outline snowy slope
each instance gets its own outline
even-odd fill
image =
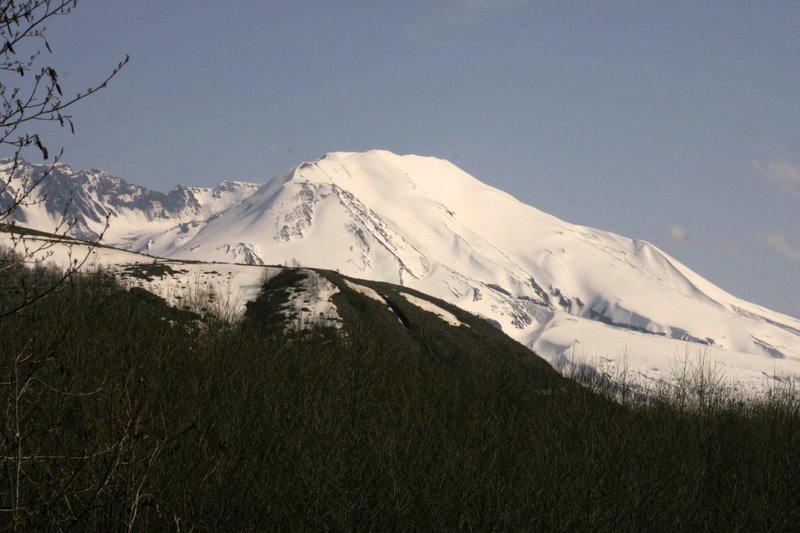
[[[191,223],[176,209],[167,221],[159,218],[113,233],[111,242],[133,249],[175,258],[262,264],[297,264],[334,269],[351,276],[407,285],[483,316],[555,364],[573,357],[616,359],[626,356],[626,364],[652,378],[662,378],[685,352],[707,350],[731,378],[755,382],[772,375],[800,377],[800,321],[741,300],[721,290],[651,244],[562,221],[481,182],[446,161],[428,157],[400,156],[382,150],[363,153],[331,153],[316,161],[306,163],[224,206],[193,212]]]
[[[83,241],[66,238],[54,242],[50,236],[22,235],[0,230],[0,249],[13,251],[25,257],[25,262],[30,265],[39,265],[61,269],[72,266],[80,272],[104,272],[113,276],[126,288],[142,288],[164,299],[171,305],[199,312],[211,312],[225,316],[234,317],[242,314],[245,309],[245,304],[258,296],[264,281],[279,273],[281,269],[249,265],[196,263],[156,258],[141,254],[103,246],[91,246]]]
[[[43,181],[39,182],[42,174],[49,167],[29,164],[23,161],[15,168],[11,159],[0,159],[0,214],[17,197],[32,188],[32,184],[39,183],[19,208],[12,213],[12,219],[21,225],[45,231],[61,233],[69,228],[68,235],[94,241],[104,230],[103,241],[126,245],[130,249],[147,248],[147,238],[153,233],[174,227],[180,232],[186,233],[257,190],[260,185],[244,182],[226,181],[213,188],[179,186],[165,194],[132,184],[107,172],[98,169],[75,171],[66,164],[57,164]]]

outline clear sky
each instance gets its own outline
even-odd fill
[[[177,184],[210,185],[227,178],[263,181],[299,163],[330,151],[380,149],[447,158],[478,178],[567,221],[593,226],[653,242],[726,290],[779,311],[800,317],[800,1],[683,1],[405,0],[317,1],[81,0],[75,13],[49,23],[48,34],[65,91],[78,91],[100,79],[127,53],[132,60],[110,87],[74,108],[76,135],[43,130],[49,144],[65,146],[65,161],[78,168],[101,167],[135,183],[165,191]]]

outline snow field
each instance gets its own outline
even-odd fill
[[[403,292],[402,296],[411,303],[423,310],[434,314],[450,325],[457,327],[465,325],[455,317],[455,315],[428,301]]]
[[[339,289],[322,276],[313,270],[301,269],[300,271],[305,277],[298,286],[289,288],[289,300],[283,306],[285,316],[293,320],[286,328],[290,330],[298,331],[320,327],[326,327],[341,328],[341,320],[335,305],[331,300],[332,296],[338,293]]]

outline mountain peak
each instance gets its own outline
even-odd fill
[[[554,363],[576,356],[617,358],[628,352],[638,357],[635,364],[646,374],[659,380],[658,369],[667,370],[674,355],[690,349],[710,351],[732,365],[758,376],[774,369],[800,375],[800,321],[732,297],[649,243],[565,222],[486,184],[444,159],[374,150],[366,152],[330,152],[262,185],[181,188],[186,194],[157,194],[137,186],[110,180],[48,180],[48,199],[70,197],[54,188],[79,185],[75,208],[89,229],[103,222],[104,209],[114,210],[105,242],[138,251],[180,259],[258,264],[293,264],[337,270],[348,276],[407,285],[495,322],[507,333]],[[30,206],[24,221],[42,220],[51,225],[60,205],[43,203]]]
[[[474,200],[482,196],[502,197],[516,201],[513,197],[478,180],[447,160],[435,157],[410,154],[401,155],[381,148],[364,152],[331,151],[318,159],[302,163],[282,179],[284,183],[289,181],[332,184],[346,188],[357,196],[378,194],[389,198],[409,195],[416,197],[426,196],[430,200],[439,204],[460,203],[463,198],[468,196]]]
[[[414,154],[398,154],[385,149],[373,149],[362,152],[352,151],[336,151],[328,152],[318,160],[332,160],[339,161],[347,159],[383,158],[385,159],[404,158],[415,158],[422,157]]]
[[[54,164],[52,162],[32,163],[20,157],[16,158],[17,172],[22,172],[22,169],[28,169],[28,172],[33,171],[37,171],[42,172],[52,166],[54,169],[66,174],[71,174],[75,171],[67,164],[62,162],[58,162]],[[15,156],[8,156],[0,158],[0,172],[6,172],[10,171],[15,162]]]

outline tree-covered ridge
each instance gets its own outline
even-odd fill
[[[335,273],[323,273],[342,290],[336,297],[343,319],[340,332],[289,334],[265,324],[254,309],[236,326],[175,309],[142,290],[126,291],[103,275],[75,275],[56,293],[0,321],[0,398],[4,415],[0,436],[0,523],[4,529],[39,530],[146,530],[453,529],[574,531],[579,530],[790,530],[798,521],[800,402],[791,390],[749,402],[708,389],[701,403],[669,392],[647,404],[613,402],[594,384],[579,385],[522,356],[523,346],[489,342],[493,327],[459,314],[470,326],[455,327],[393,295],[399,288],[381,284],[370,285],[406,315],[406,325],[380,303],[348,288]],[[13,266],[2,270],[2,306],[13,305],[14,287],[56,274]]]

